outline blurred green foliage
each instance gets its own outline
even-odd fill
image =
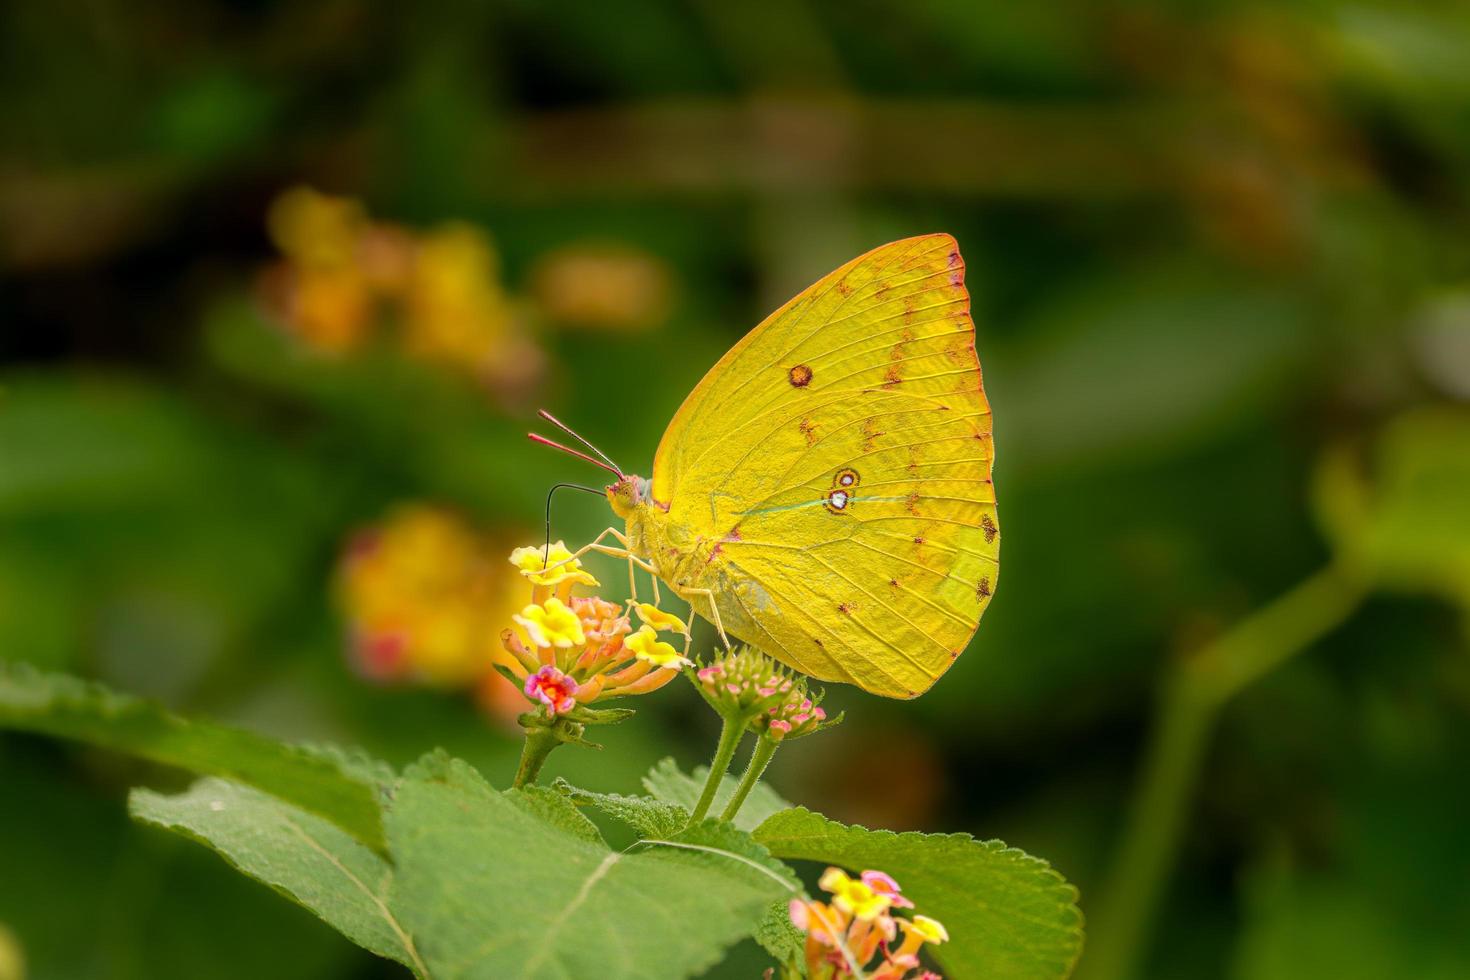
[[[1470,13],[1452,0],[921,2],[590,3],[101,3],[0,7],[0,656],[85,675],[273,735],[359,744],[399,765],[440,744],[504,782],[518,749],[495,721],[455,694],[367,685],[351,667],[332,575],[350,535],[405,500],[429,501],[536,540],[548,485],[593,473],[523,441],[527,417],[544,404],[632,470],[645,472],[666,420],[709,364],[765,313],[831,267],[886,239],[946,229],[964,248],[996,432],[1006,575],[972,648],[929,696],[908,705],[831,692],[848,725],[788,750],[771,777],[788,798],[870,826],[971,831],[1042,854],[1079,886],[1090,917],[1106,883],[1162,676],[1326,564],[1352,566],[1369,584],[1342,624],[1219,709],[1138,972],[1155,977],[1462,976],[1469,921],[1462,765],[1470,730],[1468,427],[1470,423]],[[32,977],[383,976],[382,970],[304,914],[197,851],[126,823],[123,788],[173,777],[90,750],[5,735],[0,755],[0,977],[18,945]],[[467,220],[493,237],[510,303],[544,358],[534,385],[501,392],[377,342],[345,358],[315,356],[273,318],[260,278],[279,259],[264,228],[269,202],[299,183],[363,200],[374,217],[422,230]],[[674,285],[662,322],[626,331],[564,321],[535,289],[538,268],[557,248],[606,242],[647,255]],[[671,746],[685,764],[701,761],[713,734],[690,693],[670,688],[600,754],[559,752],[548,769],[593,789],[625,789]],[[554,536],[585,540],[608,522],[599,501],[558,497]],[[721,975],[757,974],[759,955]]]

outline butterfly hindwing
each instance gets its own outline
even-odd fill
[[[995,587],[999,541],[991,476],[991,420],[980,377],[962,262],[952,237],[937,235],[895,242],[864,255],[824,278],[772,315],[726,355],[687,399],[658,448],[652,486],[653,500],[688,540],[718,543],[694,586],[716,588],[729,631],[819,679],[848,682],[887,696],[911,697],[928,688],[967,644]]]

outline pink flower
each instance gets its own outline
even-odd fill
[[[860,879],[876,893],[887,895],[894,907],[903,908],[913,908],[913,902],[901,895],[901,889],[897,882],[890,876],[883,872],[874,870],[866,870],[861,872]]]
[[[564,714],[576,706],[577,682],[552,665],[545,665],[535,673],[528,676],[525,683],[524,691],[528,698],[538,699],[547,706],[548,713],[552,715]]]

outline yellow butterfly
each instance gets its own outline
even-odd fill
[[[992,421],[976,353],[963,262],[953,237],[937,233],[886,244],[833,271],[781,307],[732,348],[687,397],[658,446],[651,479],[618,473],[605,495],[625,529],[609,528],[586,548],[624,558],[663,581],[717,628],[723,641],[736,636],[815,679],[853,684],[882,696],[909,698],[926,691],[965,649],[996,586],[999,538],[992,478]],[[535,435],[537,440],[591,459]],[[622,547],[601,543],[611,535]]]

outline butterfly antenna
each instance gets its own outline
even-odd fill
[[[551,530],[551,508],[553,495],[558,489],[569,488],[601,496],[603,491],[594,488],[581,485],[565,483],[559,483],[552,486],[547,492],[545,507],[545,542],[543,548],[543,572],[547,569],[549,560],[549,546]]]
[[[621,471],[611,465],[577,450],[561,444],[535,433],[528,433],[528,437],[533,441],[550,447],[590,462],[617,475],[621,480],[624,476]]]
[[[588,440],[542,408],[537,415],[556,426],[587,447],[594,454],[610,466],[621,478],[624,474],[615,462]]]

